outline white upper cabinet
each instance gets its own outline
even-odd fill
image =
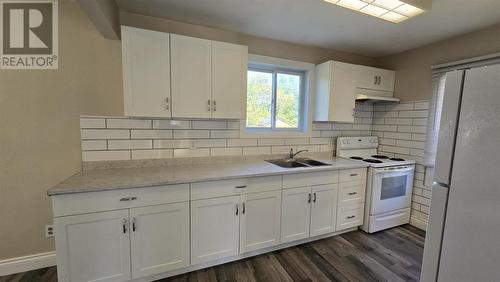
[[[395,72],[391,70],[387,70],[383,69],[366,66],[361,66],[356,66],[357,70],[357,86],[358,88],[374,90],[381,91],[394,92]]]
[[[132,277],[133,279],[167,271],[188,266],[190,262],[189,259],[189,202],[176,203],[137,208],[130,209],[131,231],[131,253]]]
[[[349,122],[354,122],[354,115],[357,73],[355,65],[333,61],[329,61],[316,66],[316,94],[315,121],[326,121]]]
[[[211,91],[212,85],[211,68],[212,64],[211,51],[211,41],[203,39],[171,34],[171,61],[172,83],[172,116],[184,118],[194,117],[199,118],[211,118]]]
[[[242,118],[243,114],[242,106],[244,97],[246,97],[248,49],[247,46],[232,44],[221,42],[212,41],[212,118],[219,118],[238,119]]]
[[[169,34],[130,27],[122,26],[122,49],[123,71],[124,95],[124,111],[126,116],[142,116],[171,117],[170,104],[170,67],[169,44]]]
[[[210,118],[241,119],[243,115],[243,100],[246,95],[246,79],[248,55],[248,48],[245,46],[147,30],[130,27],[122,26],[122,44],[125,116],[132,116],[171,117],[178,118]]]

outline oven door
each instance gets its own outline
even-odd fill
[[[380,168],[374,168],[372,173],[371,198],[371,207],[370,214],[373,215],[396,210],[410,207],[413,182],[414,168],[413,164],[408,166],[403,166]]]

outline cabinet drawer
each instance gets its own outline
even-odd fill
[[[203,182],[191,183],[191,200],[195,200],[228,196],[276,190],[280,190],[282,185],[282,178],[280,175],[277,176],[255,177],[224,180]]]
[[[359,181],[355,182],[346,182],[338,184],[340,188],[339,191],[339,206],[350,205],[352,204],[364,202],[365,198],[365,190],[366,185],[365,185],[364,181]]]
[[[170,203],[188,201],[189,199],[189,184],[173,185],[159,186],[144,188],[137,188],[81,193],[57,195],[52,196],[53,212],[55,217],[70,215],[131,208],[145,206]]]
[[[290,188],[308,186],[325,184],[338,183],[338,171],[323,171],[321,172],[299,173],[295,174],[285,175],[283,177],[283,188]]]
[[[367,169],[365,168],[361,168],[359,169],[355,169],[343,170],[339,171],[339,182],[340,182],[362,181],[360,180],[366,181],[366,175]]]
[[[337,219],[337,231],[349,228],[358,226],[363,224],[364,208],[364,203],[355,204],[347,206],[343,206],[339,208]]]

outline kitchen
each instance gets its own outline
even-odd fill
[[[0,281],[130,281],[197,278],[203,280],[292,280],[491,281],[498,277],[496,247],[485,248],[481,242],[490,242],[499,236],[495,204],[498,194],[492,183],[495,170],[488,166],[498,154],[492,146],[498,143],[495,87],[499,47],[496,1],[458,6],[449,1],[397,1],[404,21],[363,14],[335,1],[256,3],[246,4],[241,1],[184,1],[56,1],[52,15],[58,15],[58,49],[58,69],[26,70],[4,69],[0,70],[2,108],[1,167],[2,245],[0,249]],[[316,13],[325,26],[293,16],[302,11]],[[468,19],[461,24],[443,23],[438,19],[462,13]],[[345,30],[334,23],[354,23],[360,26]],[[360,0],[365,8],[381,8],[380,4]],[[281,11],[288,16],[281,22],[270,20]],[[403,12],[403,5],[418,7],[418,13]],[[421,32],[411,38],[404,36],[413,28]],[[378,38],[371,39],[364,31],[377,32]],[[478,210],[459,209],[470,204]],[[474,193],[462,187],[479,187]],[[257,18],[245,17],[245,10]],[[288,33],[291,23],[296,33]],[[265,28],[276,23],[276,29]]]

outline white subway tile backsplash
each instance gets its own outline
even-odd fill
[[[228,139],[227,142],[227,146],[230,147],[238,147],[253,146],[257,146],[257,139]]]
[[[133,150],[131,151],[132,155],[131,156],[133,160],[142,159],[154,159],[169,158],[173,158],[173,150],[171,149],[161,149],[157,150]]]
[[[239,120],[237,121],[227,121],[227,129],[240,129],[240,122]]]
[[[90,161],[104,161],[125,160],[129,160],[130,158],[130,151],[126,150],[122,150],[124,151],[86,151],[82,152],[82,160],[87,162]]]
[[[244,156],[249,155],[270,155],[271,153],[271,147],[243,147],[243,154]]]
[[[288,154],[290,151],[290,149],[293,149],[293,151],[297,151],[297,150],[296,146],[272,146],[271,149],[272,154]]]
[[[173,133],[174,139],[185,139],[204,138],[210,138],[210,131],[208,130],[174,130]]]
[[[83,118],[83,116],[80,120],[80,128],[104,128],[106,127],[106,123],[105,118]]]
[[[313,123],[313,130],[331,130],[332,128],[332,124],[330,123]]]
[[[412,119],[406,118],[385,118],[385,124],[388,125],[412,125],[413,122]]]
[[[152,140],[108,140],[108,150],[113,150],[132,149],[152,149]]]
[[[153,148],[157,149],[166,148],[189,148],[194,144],[194,140],[153,140]]]
[[[276,138],[277,139],[258,139],[258,146],[262,146],[279,145],[283,145],[285,144],[285,140],[284,139],[280,139]]]
[[[202,149],[174,149],[174,158],[194,157],[206,157],[210,156],[210,149],[206,148]]]
[[[289,138],[285,140],[285,145],[302,145],[310,143],[308,138]]]
[[[173,135],[172,130],[131,130],[131,139],[168,139],[172,138]]]
[[[428,111],[426,110],[421,110],[417,111],[403,111],[399,112],[399,117],[403,117],[420,118],[424,118],[428,117]]]
[[[412,135],[408,133],[404,133],[388,132],[384,132],[383,136],[386,138],[396,139],[407,140],[412,140]]]
[[[415,102],[414,104],[415,106],[414,105],[415,110],[425,110],[429,109],[430,103],[427,101],[424,101],[420,102]]]
[[[226,139],[201,139],[197,140],[194,140],[194,146],[198,148],[202,148],[221,147],[226,147]]]
[[[330,138],[342,136],[342,132],[340,131],[321,131],[320,136],[320,137],[325,138]]]
[[[153,128],[158,129],[191,129],[192,127],[192,123],[191,121],[177,120],[153,120]]]
[[[330,144],[331,141],[332,143],[332,138],[310,138],[309,143],[309,144],[314,145],[326,145]]]
[[[320,152],[320,145],[298,145],[297,147],[297,151],[302,150],[306,150],[310,153],[316,152]]]
[[[211,148],[211,156],[241,156],[242,154],[242,148],[238,147],[233,147],[231,148]]]
[[[413,118],[413,125],[427,126],[428,124],[428,119],[426,118]]]
[[[426,133],[426,127],[424,126],[398,126],[397,131],[399,132],[416,133]]]
[[[414,103],[412,102],[402,102],[400,103],[394,103],[386,104],[386,111],[406,111],[413,110],[414,108]]]
[[[82,140],[81,143],[82,151],[105,150],[107,150],[107,144],[106,140]]]
[[[82,140],[97,139],[130,139],[130,130],[124,130],[126,129],[121,130],[115,129],[117,130],[111,129],[82,129],[81,132],[81,136]]]
[[[227,138],[225,139],[234,138],[239,138],[240,131],[238,130],[211,130],[210,133],[210,138]]]
[[[141,119],[136,119],[121,118],[117,119],[106,119],[106,124],[107,128],[117,128],[122,129],[120,128],[131,129],[148,129],[152,128],[152,122],[151,120]]]
[[[196,120],[192,122],[193,129],[225,129],[227,128],[227,124],[226,121],[214,121],[210,120],[208,121]]]

